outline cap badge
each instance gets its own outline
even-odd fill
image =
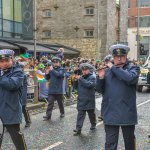
[[[121,51],[118,47],[117,52],[119,54],[121,54]]]

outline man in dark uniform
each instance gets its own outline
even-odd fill
[[[56,99],[60,110],[60,116],[62,119],[65,115],[64,107],[63,102],[63,95],[64,91],[63,86],[64,74],[65,74],[64,70],[61,66],[61,59],[56,57],[53,57],[52,62],[53,62],[53,66],[49,66],[46,70],[46,74],[45,77],[48,81],[50,78],[50,82],[48,96],[48,105],[46,113],[46,116],[43,116],[45,122],[45,120],[47,120],[51,119],[52,112],[54,104],[54,102]]]
[[[135,150],[136,148],[134,130],[135,130],[135,126],[137,123],[137,117],[136,96],[136,85],[138,81],[139,73],[139,68],[129,63],[127,59],[127,55],[129,51],[130,50],[128,46],[120,44],[118,44],[110,47],[110,52],[113,56],[114,64],[110,62],[109,62],[105,65],[109,68],[99,70],[99,76],[97,79],[96,87],[98,91],[102,93],[103,97],[104,104],[102,112],[103,116],[105,131],[106,135],[105,150],[117,150],[118,141],[119,133],[119,128],[121,127],[123,135],[125,146],[125,150]]]
[[[20,68],[17,64],[16,66],[13,61],[13,59],[14,51],[10,50],[0,50],[0,66],[1,70],[0,79],[0,117],[3,119],[4,125],[9,133],[14,144],[17,150],[27,150],[26,145],[23,134],[21,133],[20,128],[20,124],[22,120],[22,109],[21,102],[22,88],[24,75]]]
[[[77,118],[76,129],[74,130],[75,134],[73,135],[77,135],[80,134],[82,129],[84,120],[87,112],[90,120],[91,126],[90,130],[94,130],[96,126],[96,122],[95,107],[95,89],[96,79],[92,71],[91,73],[91,68],[94,68],[91,65],[87,63],[84,63],[80,65],[80,69],[82,70],[82,76],[78,76],[78,98],[77,107],[78,113]]]

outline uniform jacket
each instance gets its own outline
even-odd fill
[[[86,110],[95,109],[95,90],[96,78],[91,74],[90,74],[86,76],[82,76],[78,81],[78,96],[77,109],[80,110]]]
[[[22,90],[22,97],[21,98],[22,106],[25,106],[27,101],[27,75],[24,73],[23,85]]]
[[[23,83],[24,75],[20,68],[15,65],[10,69],[10,70],[1,76],[0,77],[0,116],[3,120],[5,125],[6,124],[17,124],[21,123],[22,117],[22,108],[21,103],[22,87]]]
[[[150,84],[150,73],[148,73],[147,76],[147,83]]]
[[[96,88],[98,92],[101,92],[103,96],[103,104],[102,115],[104,120],[104,124],[109,125],[133,125],[137,124],[137,117],[136,98],[136,85],[138,81],[139,73],[139,68],[136,66],[132,65],[127,62],[123,68],[118,68],[114,66],[110,69],[105,70],[105,77],[106,78],[102,79],[97,78]]]
[[[49,89],[48,94],[64,94],[63,84],[64,76],[65,73],[63,68],[61,67],[57,67],[59,68],[54,68],[53,70],[49,72],[50,73],[45,75],[46,80],[49,80],[50,79]]]

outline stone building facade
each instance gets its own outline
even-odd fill
[[[81,51],[81,56],[86,57],[101,57],[105,56],[108,52],[107,50],[109,46],[115,42],[117,38],[116,35],[116,16],[115,18],[116,10],[116,0],[60,0],[37,0],[37,40],[41,42],[46,43],[52,44],[57,43],[74,48]]]

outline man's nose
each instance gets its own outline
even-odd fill
[[[121,59],[121,57],[118,57],[119,62]]]

